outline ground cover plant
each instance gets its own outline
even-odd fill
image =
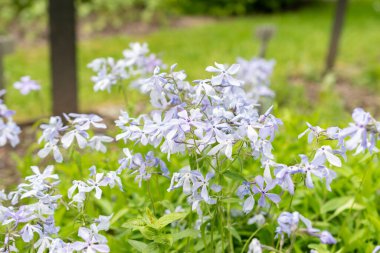
[[[376,147],[380,130],[380,123],[361,107],[354,110],[350,121],[323,128],[302,122],[284,109],[284,115],[277,115],[274,106],[265,106],[263,102],[275,95],[268,85],[275,62],[263,59],[238,59],[236,64],[215,64],[205,68],[208,78],[189,81],[180,66],[166,64],[154,54],[150,54],[146,44],[133,43],[117,58],[101,58],[93,60],[88,66],[93,72],[94,92],[122,93],[126,104],[114,126],[108,126],[99,115],[69,113],[52,117],[41,125],[36,143],[30,147],[30,153],[37,156],[20,160],[20,169],[25,168],[25,181],[9,191],[2,191],[0,211],[2,250],[6,252],[18,251],[57,252],[149,252],[266,252],[352,252],[376,252],[378,225],[378,210],[376,196],[379,183],[374,180],[378,177]],[[1,101],[0,145],[17,145],[20,130],[12,120],[13,112]],[[150,98],[150,105],[142,115],[130,115],[129,92],[135,88]],[[35,81],[26,76],[13,86],[22,93],[38,92],[40,88]],[[289,126],[298,130],[285,132],[284,128]],[[288,135],[294,135],[290,141]]]

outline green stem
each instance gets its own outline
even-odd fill
[[[153,212],[155,214],[156,214],[155,205],[154,206],[154,201],[151,191],[150,184],[150,180],[147,180],[147,184],[148,194],[151,201]]]
[[[125,105],[125,109],[128,110],[128,100],[127,91],[123,84],[120,84],[121,90],[122,92]]]
[[[295,236],[296,238],[295,234],[293,234],[291,239],[291,243],[289,247],[286,252],[289,253],[291,253],[294,246],[295,240]]]
[[[248,239],[244,245],[241,251],[241,253],[245,253],[248,246],[251,241],[256,234],[263,228],[268,224],[266,224],[260,227],[255,231],[252,234]]]
[[[231,226],[231,219],[230,215],[231,205],[229,202],[227,205],[227,223],[229,234],[229,240],[230,252],[233,253],[234,253],[234,249],[233,240],[232,234],[230,230]]]

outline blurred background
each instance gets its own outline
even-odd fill
[[[122,50],[132,41],[148,42],[151,50],[159,55],[168,64],[178,63],[180,68],[186,70],[190,80],[207,77],[204,69],[215,61],[232,64],[238,57],[251,58],[259,54],[263,39],[259,32],[262,27],[268,27],[273,34],[266,46],[265,57],[277,61],[271,87],[276,91],[276,103],[280,106],[287,106],[301,113],[324,106],[326,115],[333,120],[337,111],[331,108],[348,111],[357,106],[363,106],[377,115],[380,111],[380,0],[352,0],[346,1],[318,0],[149,0],[75,0],[76,56],[77,64],[75,68],[78,80],[78,102],[80,111],[97,111],[108,113],[118,112],[123,101],[122,96],[115,93],[94,93],[90,70],[85,66],[93,59],[99,57],[121,57]],[[11,108],[17,111],[16,119],[22,121],[33,119],[48,115],[52,109],[52,88],[51,62],[49,47],[49,0],[0,0],[0,35],[11,40],[11,47],[3,57],[3,76],[5,87],[8,87],[7,100]],[[14,82],[26,75],[39,82],[43,88],[39,95],[25,99],[15,90],[11,88]],[[326,63],[330,50],[336,51],[332,67]],[[50,12],[51,17],[60,14],[65,17],[65,12],[70,10],[61,9],[56,13]],[[145,104],[139,98],[135,98],[132,91],[130,99],[135,103]],[[332,50],[331,41],[335,32],[336,48]],[[338,22],[338,30],[333,31],[334,23]],[[345,6],[338,6],[344,2]]]
[[[209,78],[210,74],[205,71],[206,67],[217,63],[234,64],[239,56],[246,59],[262,57],[276,61],[270,87],[275,91],[273,114],[284,122],[274,143],[274,154],[277,160],[285,164],[294,164],[297,158],[293,155],[309,152],[312,148],[305,139],[298,140],[298,135],[306,129],[306,122],[325,128],[329,126],[346,127],[351,118],[352,108],[362,107],[380,120],[380,0],[0,0],[0,90],[6,87],[5,104],[16,112],[14,119],[22,129],[20,145],[13,149],[8,145],[0,148],[0,188],[11,188],[23,177],[30,174],[30,165],[43,165],[52,161],[38,159],[37,150],[42,146],[36,142],[41,133],[39,125],[47,121],[49,115],[59,115],[63,112],[97,113],[104,118],[107,125],[112,126],[121,109],[125,109],[125,101],[121,90],[94,92],[92,79],[93,71],[86,66],[95,58],[104,57],[123,58],[122,52],[133,42],[148,42],[150,50],[168,65],[178,63],[177,70],[184,69],[188,75],[188,80]],[[364,157],[356,156],[341,168],[335,170],[339,175],[332,192],[328,192],[322,184],[317,185],[314,191],[298,190],[297,196],[289,201],[297,210],[313,220],[320,220],[321,226],[329,229],[343,247],[339,252],[372,252],[375,245],[379,245],[380,223],[380,183],[379,158],[368,154]],[[82,160],[74,159],[57,166],[57,171],[63,174],[61,187],[70,187],[72,178],[82,178],[82,168],[88,168],[93,164],[108,169],[115,165],[124,144],[120,142],[105,155],[96,152],[86,153]],[[114,209],[106,202],[94,202],[94,211],[103,210],[110,214],[118,208],[127,212],[140,212],[145,199],[137,197],[139,192],[145,196],[145,188],[137,189],[137,185],[127,184],[132,189],[119,195],[126,201],[117,201]],[[149,110],[149,98],[131,88],[127,93],[128,113],[133,117]],[[29,76],[41,85],[41,90],[23,96],[13,85],[24,76]],[[130,248],[125,237],[109,233],[109,239],[114,248]],[[74,231],[70,215],[60,221],[67,231]],[[243,239],[253,231],[252,226],[243,228],[244,234]],[[171,167],[180,168],[181,161],[171,160]],[[246,160],[249,171],[255,169],[255,163]],[[111,137],[120,131],[112,127],[108,130]],[[182,200],[175,198],[174,204]],[[269,240],[274,236],[265,236]]]

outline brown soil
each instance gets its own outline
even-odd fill
[[[342,100],[347,111],[352,111],[355,107],[360,107],[364,108],[372,113],[377,117],[380,117],[380,93],[375,91],[369,90],[368,88],[354,85],[347,80],[341,79],[339,77],[334,85],[334,90],[339,96]],[[317,104],[319,99],[319,95],[321,91],[323,85],[319,82],[308,80],[302,77],[297,76],[289,78],[291,83],[296,83],[305,87],[305,91],[307,96],[309,100],[312,104]]]

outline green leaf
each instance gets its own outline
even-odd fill
[[[153,243],[150,243],[146,249],[145,251],[144,249],[144,253],[151,253],[160,252],[160,247],[157,243],[151,242]]]
[[[169,224],[175,221],[182,219],[187,216],[187,213],[183,212],[179,213],[171,213],[167,214],[160,218],[159,219],[157,223],[158,225],[158,229],[162,229],[163,228]]]
[[[104,198],[97,200],[96,198],[95,202],[96,204],[100,206],[100,207],[103,211],[103,213],[110,214],[111,214],[113,210],[112,205],[112,203],[108,200]]]
[[[154,215],[149,208],[146,208],[146,215],[143,217],[146,219],[144,219],[147,225],[156,226],[157,220],[157,219]]]
[[[352,199],[352,197],[351,196],[348,196],[344,197],[334,198],[325,203],[321,208],[321,213],[326,213],[330,211],[333,211],[344,205],[346,203]]]
[[[139,229],[141,233],[146,239],[150,240],[154,240],[159,234],[159,232],[155,229],[151,227],[147,227],[149,226],[145,227]]]
[[[113,216],[111,219],[110,224],[112,224],[119,220],[122,217],[127,213],[129,212],[129,208],[127,207],[124,208],[120,210],[114,215]]]
[[[310,244],[307,246],[311,249],[317,250],[318,252],[319,253],[329,253],[330,251],[326,249],[326,245],[322,244]]]
[[[235,171],[229,170],[225,170],[227,171],[223,172],[223,175],[231,179],[241,181],[246,181],[246,180],[243,175],[242,175],[239,173]]]
[[[365,209],[365,207],[357,203],[355,203],[355,199],[356,198],[352,197],[344,204],[337,209],[335,211],[333,215],[329,217],[328,221],[329,220],[330,220],[337,216],[344,211],[348,209],[356,210],[360,210]]]
[[[200,232],[197,230],[191,229],[187,229],[182,231],[181,231],[172,235],[173,239],[173,241],[176,241],[181,240],[185,238],[196,238],[199,234]]]
[[[235,228],[231,226],[227,227],[229,226],[224,227],[231,233],[234,238],[235,238],[240,242],[241,242],[241,238],[239,234]]]
[[[129,220],[122,225],[122,227],[132,229],[140,229],[146,226],[146,222],[142,219],[136,218],[137,219],[133,219]]]
[[[145,252],[147,250],[148,246],[147,244],[139,241],[133,240],[128,240],[128,243],[134,248],[140,252]]]
[[[196,156],[192,154],[190,155],[189,156],[189,163],[191,170],[197,170],[197,167]]]
[[[173,238],[171,234],[159,234],[153,238],[154,242],[158,243],[159,244],[168,245],[166,246],[171,246],[173,242]]]

